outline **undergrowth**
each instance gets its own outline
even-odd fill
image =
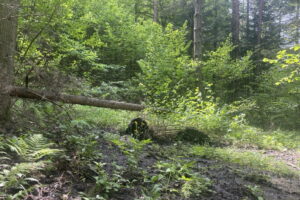
[[[130,121],[134,118],[138,116],[138,113],[126,111],[119,110],[115,110],[103,108],[92,108],[92,107],[76,105],[75,107],[74,105],[76,120],[79,121],[89,124],[109,128],[113,128],[117,130],[125,130]]]
[[[280,130],[269,132],[264,131],[260,129],[248,126],[244,126],[231,130],[224,138],[233,145],[239,147],[256,147],[262,149],[270,149],[283,151],[289,149],[300,149],[300,136],[299,132],[284,131]]]
[[[0,196],[6,199],[23,199],[24,195],[31,191],[33,185],[39,185],[39,175],[37,172],[47,169],[52,165],[52,160],[60,154],[62,153],[62,150],[54,148],[54,144],[50,142],[46,138],[39,134],[34,135],[25,135],[18,137],[14,137],[0,140],[0,147],[2,151],[0,155],[0,160],[4,161],[0,165]]]
[[[246,151],[241,152],[239,149],[231,148],[216,148],[204,146],[195,146],[191,148],[191,154],[203,157],[204,158],[223,161],[225,162],[237,164],[242,166],[249,167],[255,169],[268,171],[283,175],[292,176],[300,176],[299,171],[294,170],[289,167],[284,163],[276,160],[270,157],[268,157],[256,152]]]

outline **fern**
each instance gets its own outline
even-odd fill
[[[61,151],[62,150],[50,148],[55,145],[54,144],[49,142],[47,139],[40,134],[34,134],[36,135],[31,135],[23,137],[13,138],[7,140],[7,146],[11,151],[15,152],[19,156],[20,156],[22,160],[31,161],[36,161],[41,159],[45,157],[52,157],[60,153]]]
[[[12,189],[19,191],[15,194],[23,193],[20,191],[25,191],[30,182],[38,182],[38,180],[32,177],[27,177],[31,174],[38,171],[43,169],[50,163],[51,163],[50,159],[59,154],[62,153],[62,150],[53,148],[54,144],[48,141],[43,135],[39,134],[33,135],[27,135],[20,137],[15,137],[4,140],[0,138],[0,161],[7,160],[13,160],[13,155],[7,152],[14,152],[19,157],[22,162],[20,163],[15,163],[14,166],[5,164],[0,165],[0,196],[9,197],[6,193]],[[2,190],[5,193],[1,193]]]
[[[5,189],[3,190],[10,188],[19,188],[22,186],[27,184],[26,176],[30,173],[43,169],[45,166],[45,162],[39,161],[41,162],[25,163],[19,163],[14,166],[9,170],[6,169],[1,171],[0,174],[0,188],[2,187]]]

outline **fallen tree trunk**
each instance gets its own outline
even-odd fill
[[[54,101],[61,102],[69,104],[76,104],[92,106],[99,107],[115,109],[127,110],[134,111],[140,111],[144,109],[145,107],[141,105],[137,104],[121,102],[109,100],[101,100],[96,98],[81,96],[72,95],[64,94],[60,94],[52,93],[44,91],[35,91],[27,88],[12,86],[8,88],[8,92],[10,96],[15,97],[32,99],[48,101]]]

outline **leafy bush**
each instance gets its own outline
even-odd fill
[[[244,80],[252,76],[253,65],[250,58],[251,54],[250,52],[245,56],[239,59],[232,59],[230,54],[235,48],[229,40],[227,40],[221,44],[219,48],[215,51],[210,52],[206,55],[208,59],[201,63],[201,72],[203,73],[204,81],[210,83],[212,87],[211,88],[215,97],[219,97],[223,103],[229,103],[235,101],[235,97],[240,97],[243,95],[248,94],[249,88]]]
[[[206,98],[202,98],[200,90],[196,88],[195,93],[191,92],[186,96],[178,100],[179,104],[178,108],[175,109],[175,113],[170,115],[172,119],[176,124],[178,126],[193,127],[198,129],[202,131],[212,137],[219,135],[225,135],[229,129],[231,116],[229,114],[229,107],[225,105],[222,107],[218,105],[218,103],[213,96],[206,95]],[[210,87],[206,87],[207,93],[211,92]]]
[[[300,50],[300,46],[299,44],[287,50],[282,50],[277,53],[276,58],[277,59],[269,59],[265,58],[263,61],[268,63],[273,64],[279,65],[282,70],[285,70],[286,75],[276,82],[276,85],[278,85],[286,83],[290,83],[295,82],[300,80],[299,74],[300,58],[300,53],[299,55]]]
[[[174,30],[173,26],[170,24],[164,29],[157,24],[153,24],[152,34],[151,34],[146,43],[147,54],[145,58],[139,61],[142,72],[139,77],[141,90],[144,91],[148,101],[155,106],[161,107],[162,106],[172,108],[176,103],[174,100],[185,93],[190,86],[193,87],[193,84],[191,84],[194,80],[191,76],[193,68],[193,63],[187,53],[189,45],[186,41],[185,34],[186,36],[186,24],[178,30]]]

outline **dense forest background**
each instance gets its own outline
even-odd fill
[[[16,74],[15,82],[19,85],[25,85],[24,77],[29,78],[29,88],[45,88],[56,91],[69,90],[75,93],[110,99],[139,103],[145,102],[155,108],[163,108],[170,110],[178,106],[180,98],[199,88],[203,99],[213,98],[220,108],[232,104],[242,107],[238,112],[244,113],[251,124],[264,128],[299,129],[299,84],[298,77],[299,59],[287,67],[281,67],[280,63],[285,63],[291,53],[297,55],[298,51],[287,50],[284,55],[275,57],[278,51],[289,48],[299,43],[299,1],[275,1],[252,0],[234,1],[222,0],[192,1],[186,0],[136,1],[109,0],[97,1],[42,1],[22,0],[19,16]],[[291,72],[295,81],[280,81],[286,77],[289,77]],[[277,59],[277,62],[264,62],[264,58]],[[195,45],[199,52],[195,55]]]
[[[160,200],[196,199],[227,200],[300,199],[300,45],[300,0],[0,0],[0,199],[89,200],[103,199],[118,200]]]

